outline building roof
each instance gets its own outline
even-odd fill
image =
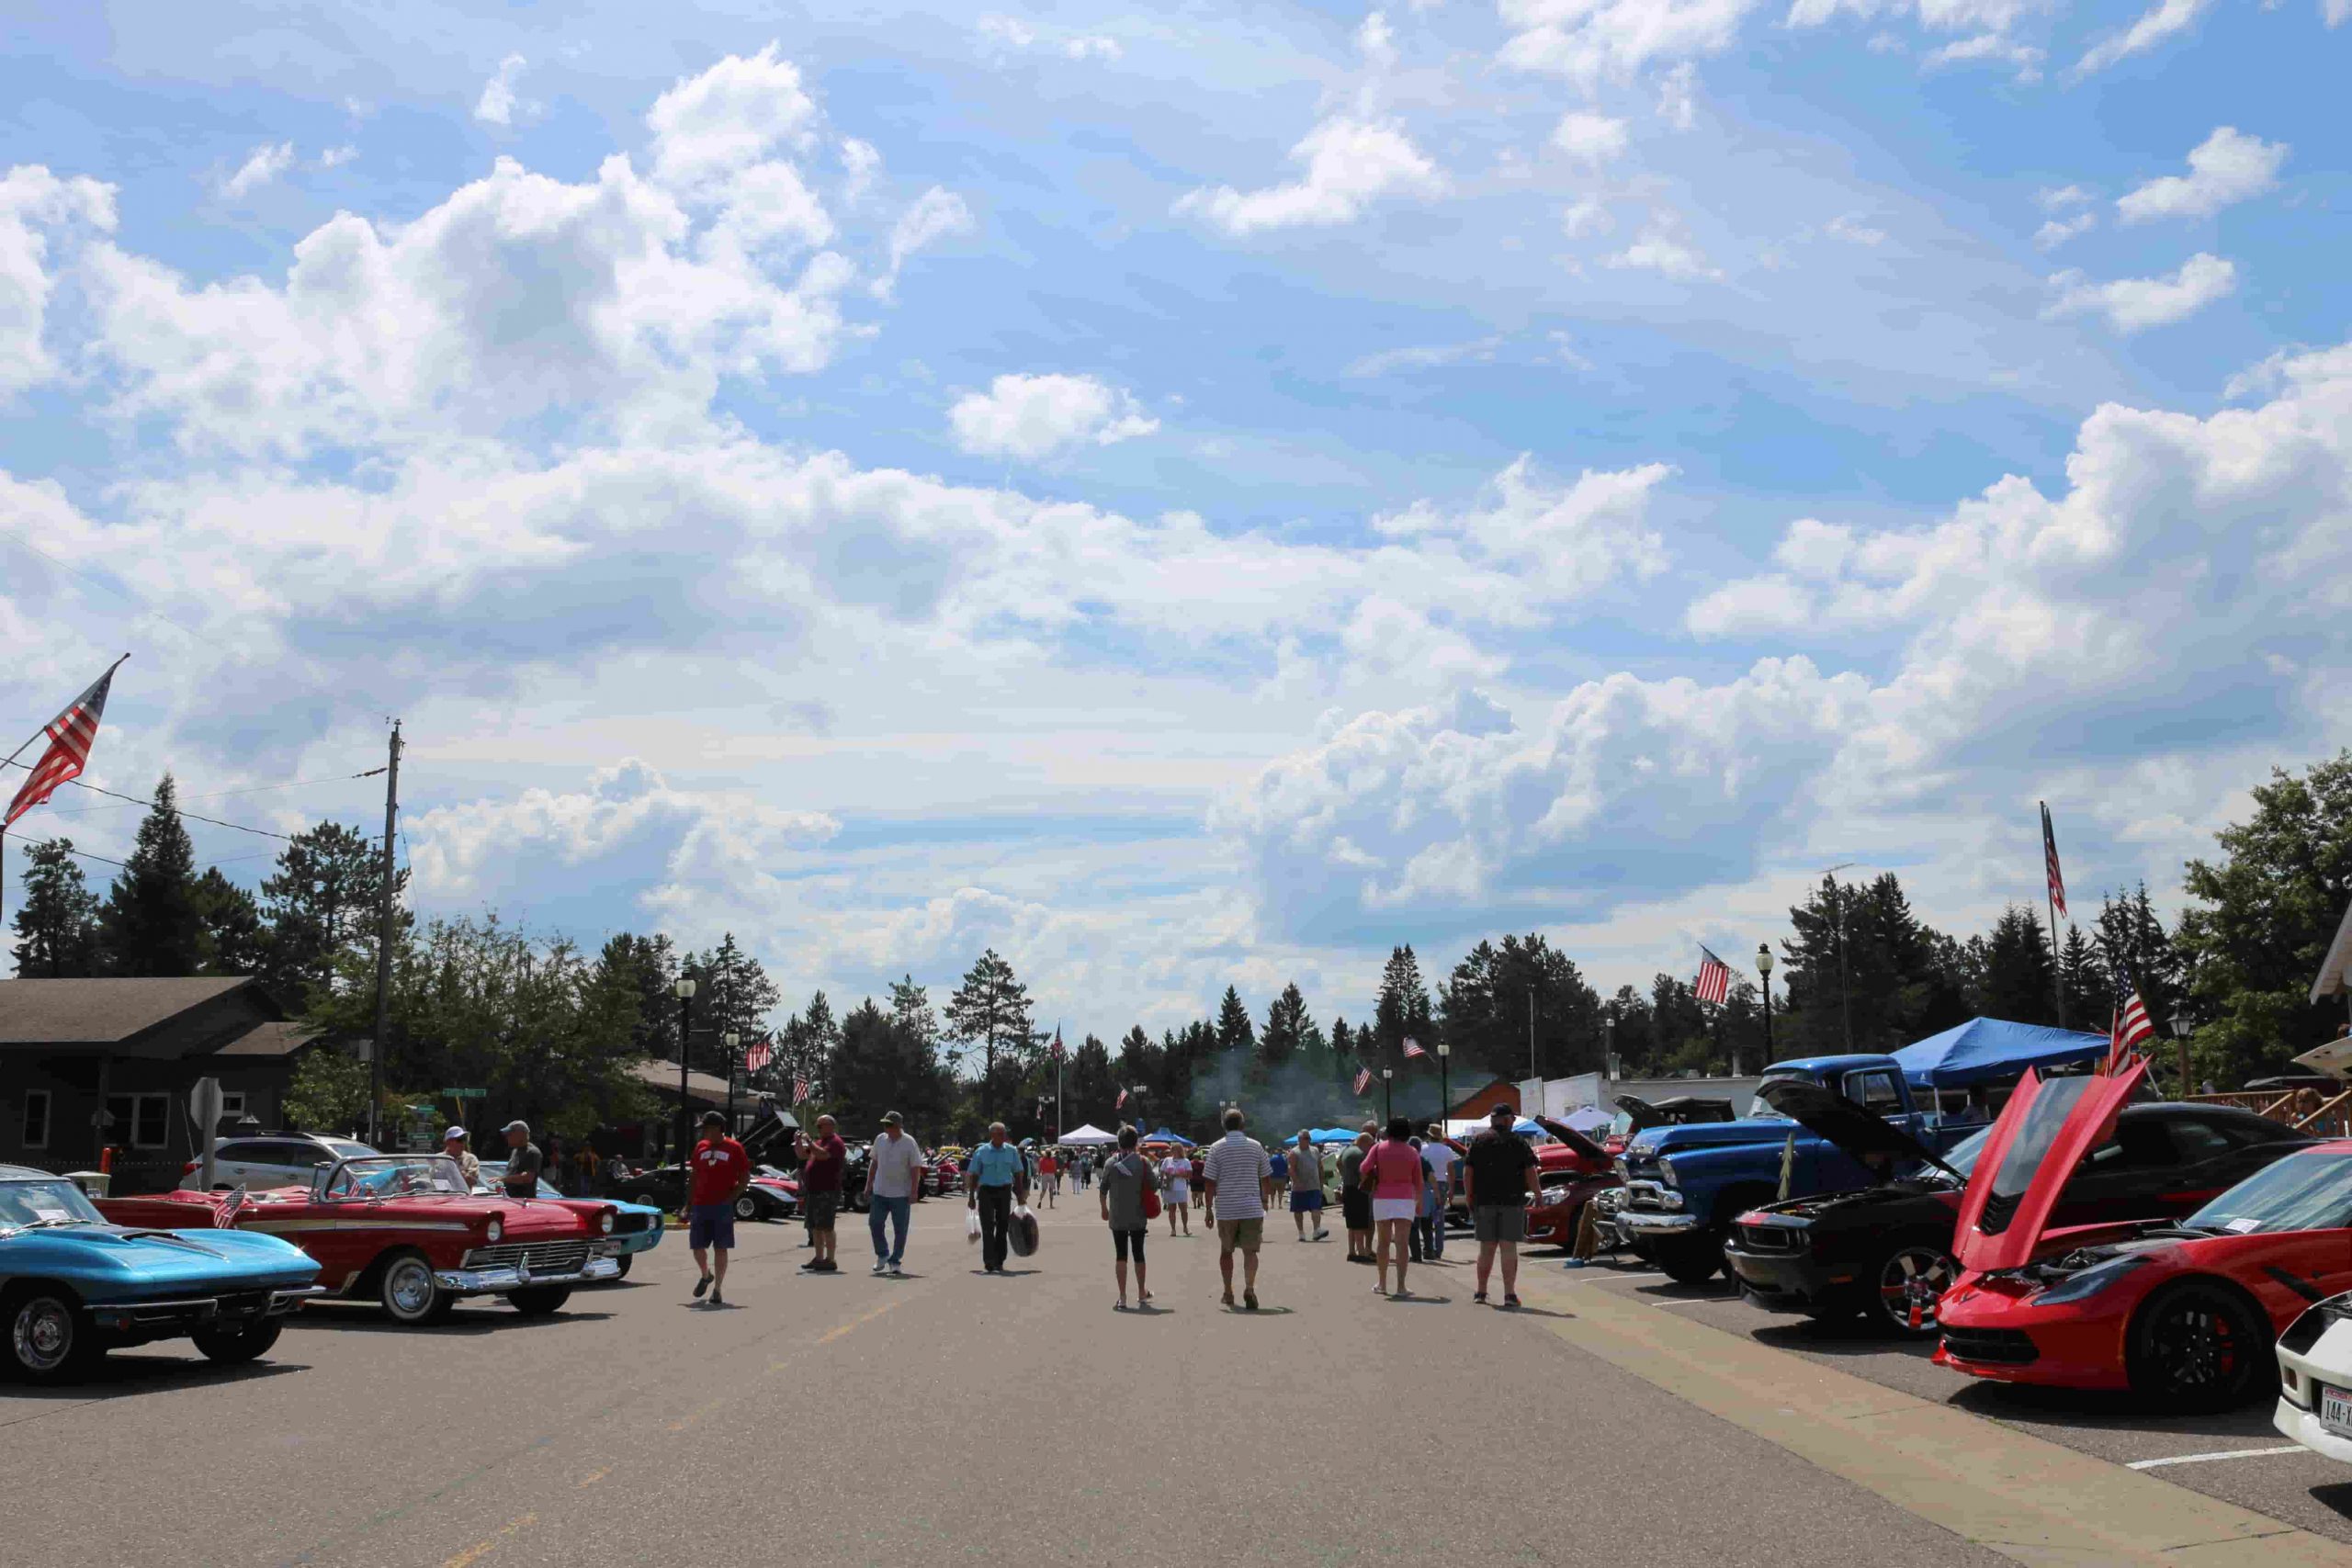
[[[637,1080],[657,1092],[675,1096],[679,1087],[679,1064],[648,1059],[633,1065],[629,1071]],[[687,1076],[689,1101],[717,1106],[726,1104],[729,1086],[726,1079],[706,1073],[690,1071]]]
[[[213,1055],[223,1056],[279,1057],[289,1055],[313,1042],[318,1035],[309,1023],[297,1021],[262,1022],[219,1048]]]
[[[0,982],[0,1044],[107,1044],[126,1041],[182,1013],[254,983],[248,977],[220,978],[138,978],[13,979]]]

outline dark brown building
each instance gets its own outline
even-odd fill
[[[224,1092],[224,1128],[250,1116],[263,1127],[277,1128],[294,1061],[309,1041],[253,980],[239,978],[96,978],[0,980],[0,1161],[62,1171],[98,1168],[102,1145],[114,1147],[115,1190],[161,1190],[174,1186],[182,1165],[198,1155],[200,1133],[191,1123],[188,1101],[198,1078],[218,1077]]]

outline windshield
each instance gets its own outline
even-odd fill
[[[440,1194],[466,1196],[470,1192],[458,1164],[447,1156],[378,1156],[346,1160],[335,1169],[323,1194],[329,1199]]]
[[[1989,1125],[1968,1136],[1942,1156],[1944,1163],[1964,1178],[1973,1175],[1975,1164],[1990,1136],[1991,1129]]]
[[[2341,1228],[2352,1225],[2352,1157],[2338,1152],[2300,1154],[2279,1161],[2219,1196],[2183,1222],[2183,1227],[2214,1233],[2246,1234]]]
[[[1748,1119],[1789,1120],[1786,1116],[1765,1100],[1760,1092],[1761,1088],[1776,1083],[1791,1082],[1811,1084],[1818,1081],[1809,1074],[1796,1073],[1781,1073],[1767,1077],[1759,1086],[1759,1093],[1752,1099],[1746,1114]]]
[[[0,1183],[0,1224],[16,1230],[40,1224],[105,1224],[106,1221],[78,1188],[69,1181],[61,1179],[52,1181],[22,1181]]]

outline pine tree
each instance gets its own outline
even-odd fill
[[[635,1002],[630,1034],[637,1055],[642,1060],[676,1062],[678,1005],[673,987],[678,976],[676,953],[667,935],[641,936],[622,932],[606,940],[596,962],[594,975],[597,985],[624,993]]]
[[[228,881],[216,868],[208,868],[195,885],[195,898],[201,923],[203,938],[201,966],[207,976],[242,976],[258,974],[265,959],[267,935],[257,903],[250,893]]]
[[[142,821],[124,869],[115,880],[99,920],[107,972],[124,976],[187,976],[198,974],[203,959],[203,922],[197,902],[192,844],[176,811],[176,784],[167,773],[157,785],[153,807]]]
[[[1250,1051],[1255,1045],[1255,1032],[1250,1015],[1236,988],[1228,985],[1221,1000],[1216,1027],[1218,1049],[1221,1053]]]
[[[2051,952],[2037,912],[2029,906],[2010,905],[2000,916],[1984,947],[1984,972],[1980,986],[1980,1010],[1986,1016],[2018,1022],[2056,1025]]]
[[[2071,922],[2059,957],[2059,984],[2065,999],[2065,1022],[2072,1028],[2084,1031],[2103,1030],[2110,1025],[2114,1000],[2113,983],[2098,946]]]
[[[98,900],[88,889],[70,840],[62,837],[30,843],[26,851],[29,867],[25,880],[24,899],[13,920],[17,940],[12,953],[17,976],[24,978],[85,978],[96,973],[99,956]]]
[[[979,1108],[984,1116],[1001,1116],[1012,1102],[1025,1071],[1024,1055],[1035,1043],[1031,1001],[1026,986],[1018,981],[1011,964],[990,948],[977,960],[946,1006],[946,1025],[952,1038],[981,1049],[984,1056]]]
[[[1276,1069],[1297,1058],[1305,1046],[1312,1023],[1300,987],[1293,981],[1270,1005],[1266,1021],[1257,1042],[1260,1066],[1269,1070]]]
[[[1410,945],[1395,946],[1385,967],[1374,1011],[1371,1047],[1358,1046],[1368,1055],[1376,1053],[1380,1059],[1373,1064],[1376,1072],[1381,1066],[1394,1066],[1401,1057],[1402,1042],[1409,1036],[1428,1047],[1433,1041],[1431,1000]]]

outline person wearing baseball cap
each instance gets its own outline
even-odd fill
[[[741,1144],[729,1134],[726,1117],[714,1109],[700,1117],[701,1138],[692,1152],[689,1204],[689,1247],[701,1276],[693,1292],[696,1299],[709,1295],[709,1306],[723,1306],[723,1286],[729,1253],[734,1246],[734,1202],[747,1189],[752,1167]],[[710,1255],[715,1252],[715,1270]]]
[[[526,1122],[518,1119],[506,1124],[503,1132],[510,1151],[503,1179],[503,1190],[509,1198],[528,1199],[535,1197],[544,1163],[542,1152],[530,1139],[530,1129]]]
[[[881,1119],[882,1133],[870,1145],[866,1172],[869,1230],[876,1258],[872,1272],[899,1277],[913,1201],[922,1179],[922,1155],[915,1140],[905,1133],[901,1113],[890,1110]],[[886,1224],[891,1233],[886,1246]]]
[[[446,1130],[443,1142],[445,1155],[458,1164],[461,1168],[467,1187],[469,1191],[481,1186],[479,1158],[468,1148],[469,1134],[463,1126],[452,1125]]]

